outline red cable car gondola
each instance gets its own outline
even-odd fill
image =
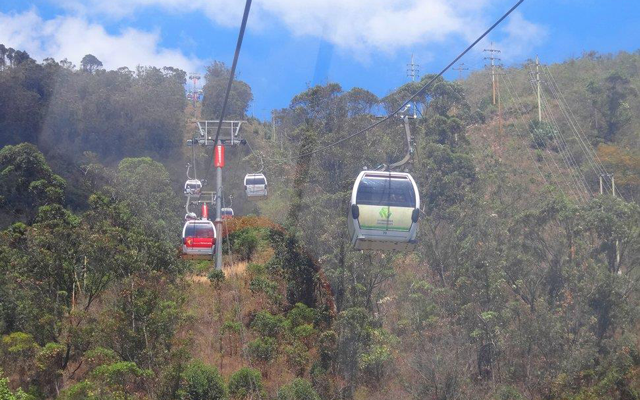
[[[183,228],[182,237],[182,256],[186,259],[213,259],[217,235],[214,223],[207,219],[208,211],[205,203],[202,210],[203,216],[200,220],[187,220]]]

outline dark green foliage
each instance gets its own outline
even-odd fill
[[[249,287],[252,293],[264,293],[267,297],[269,299],[276,304],[280,304],[282,301],[282,296],[280,295],[278,283],[265,277],[259,277],[261,276],[251,279]]]
[[[266,269],[264,265],[262,264],[253,263],[249,263],[247,266],[247,273],[251,278],[262,277],[266,274]]]
[[[15,222],[20,221],[30,221],[37,211],[37,206],[55,204],[63,204],[66,182],[61,178],[53,173],[51,169],[47,164],[44,157],[35,146],[28,144],[22,144],[14,146],[4,146],[0,152],[0,210],[9,217]]]
[[[223,379],[215,367],[208,366],[198,361],[188,365],[182,375],[180,386],[179,395],[180,399],[185,400],[222,400],[227,398],[227,389]]]
[[[515,388],[511,386],[504,386],[497,390],[497,392],[495,396],[495,400],[523,400],[526,398]]]
[[[591,100],[592,106],[599,114],[604,121],[599,130],[600,137],[606,142],[610,142],[614,140],[616,135],[627,125],[632,121],[632,114],[631,109],[628,103],[629,98],[638,98],[638,89],[632,86],[630,79],[619,72],[615,71],[608,75],[602,83],[591,81],[586,88]]]
[[[202,113],[204,118],[212,120],[220,118],[230,72],[223,62],[215,62],[207,68],[207,72],[205,76],[206,83],[203,89],[204,95]],[[225,119],[230,120],[234,120],[243,119],[253,98],[250,86],[244,82],[236,79],[233,84],[226,110]]]
[[[445,212],[450,207],[462,203],[476,182],[477,178],[475,167],[471,158],[468,154],[454,151],[448,146],[440,144],[429,144],[425,149],[425,176],[429,185],[421,187],[421,197],[426,204],[429,211]]]
[[[316,307],[316,283],[315,278],[316,274],[315,265],[310,256],[306,254],[295,237],[287,235],[279,231],[272,230],[270,234],[271,243],[275,250],[275,254],[267,268],[272,271],[276,271],[283,274],[287,284],[287,299],[290,304],[302,303],[310,307]]]
[[[218,269],[214,269],[208,274],[208,278],[214,288],[220,288],[221,284],[225,281],[225,275],[223,271]]]
[[[183,111],[186,104],[183,86],[187,77],[185,72],[172,68],[139,67],[135,72],[122,67],[116,71],[98,71],[102,64],[98,59],[89,54],[82,59],[82,71],[76,71],[74,67],[63,62],[58,63],[50,59],[43,63],[25,62],[20,52],[12,68],[3,69],[0,74],[0,84],[4,89],[0,96],[0,145],[24,142],[37,143],[49,153],[56,151],[75,160],[85,150],[93,151],[103,159],[116,159],[126,156],[146,154],[165,156],[172,154],[180,143],[183,123]]]
[[[278,393],[277,400],[320,400],[320,398],[316,392],[313,388],[310,382],[304,379],[300,378],[296,378],[290,383],[281,387]]]
[[[275,338],[269,337],[262,338],[258,338],[252,341],[247,344],[247,353],[252,359],[256,361],[264,364],[268,363],[274,359],[277,355],[277,342]]]
[[[529,130],[532,136],[532,147],[538,149],[544,149],[548,147],[550,143],[554,141],[554,135],[559,135],[555,131],[554,127],[547,123],[540,123],[536,120],[530,123]]]
[[[309,307],[302,303],[296,303],[292,309],[287,313],[287,318],[290,322],[292,328],[298,327],[302,325],[313,324],[316,320],[318,316],[317,310]]]
[[[244,367],[230,375],[228,387],[231,398],[240,400],[264,397],[265,396],[262,382],[262,374],[257,370],[252,368]]]
[[[251,260],[251,258],[258,246],[259,242],[258,235],[255,230],[251,229],[243,229],[232,234],[230,239],[233,244],[233,249],[234,253],[239,255],[242,260]]]
[[[516,91],[525,97],[522,111],[502,103],[507,135],[517,126],[534,134],[501,138],[493,131],[497,110],[488,98],[486,72],[457,83],[441,79],[417,100],[422,116],[409,124],[416,144],[411,163],[402,166],[416,178],[422,199],[419,242],[414,252],[351,252],[345,224],[353,180],[361,169],[401,159],[405,152],[402,123],[395,118],[354,139],[289,162],[283,161],[337,141],[375,121],[376,96],[360,88],[345,93],[337,83],[309,88],[293,98],[289,108],[274,111],[273,125],[252,120],[244,135],[264,158],[273,196],[265,202],[245,206],[235,183],[228,186],[236,209],[267,215],[288,229],[240,228],[229,236],[236,260],[275,252],[266,265],[249,264],[246,274],[223,283],[223,273],[212,271],[203,295],[212,296],[224,366],[234,365],[242,354],[262,370],[268,380],[284,369],[313,381],[295,380],[278,391],[279,400],[329,398],[409,396],[418,399],[511,399],[534,398],[580,400],[638,398],[638,267],[640,263],[640,211],[635,203],[603,196],[578,204],[553,187],[542,187],[536,169],[563,150],[579,155],[578,141],[556,142],[554,135],[571,127],[527,122],[537,118],[526,66],[511,68]],[[179,398],[226,398],[225,385],[216,369],[192,361],[190,322],[183,263],[176,259],[183,201],[173,176],[185,177],[179,152],[184,134],[184,72],[172,68],[102,71],[99,60],[87,56],[78,72],[67,61],[37,63],[16,50],[0,59],[0,144],[39,143],[49,162],[33,145],[21,144],[0,150],[0,226],[0,362],[12,384],[0,380],[0,397],[20,398],[19,386],[40,398],[76,399]],[[551,67],[590,143],[608,142],[596,150],[614,167],[624,195],[636,183],[637,116],[638,54],[621,54],[615,57],[590,55]],[[209,69],[203,116],[210,118],[219,114],[229,70],[216,63]],[[229,384],[233,398],[266,398],[259,371],[244,368],[232,375]],[[239,82],[232,94],[229,117],[243,117],[252,98],[249,87]],[[241,182],[245,156],[251,169],[261,167],[248,149],[231,156],[228,182]],[[434,75],[403,86],[382,99],[382,105],[391,111]],[[251,296],[233,296],[245,303],[226,308],[227,288],[245,295],[247,281]],[[585,159],[576,158],[593,190],[598,184]],[[538,165],[510,152],[534,149]]]
[[[13,392],[9,387],[9,380],[3,376],[2,370],[0,368],[0,400],[36,400],[32,396],[28,395],[20,388]]]
[[[294,342],[294,344],[283,348],[286,355],[287,363],[289,369],[299,377],[304,376],[306,369],[310,359],[310,355],[308,350],[306,346],[300,342]]]
[[[91,54],[87,54],[82,58],[81,63],[81,67],[84,72],[93,73],[98,69],[102,67],[103,66],[102,62],[93,55]]]
[[[286,328],[285,325],[285,318],[280,315],[273,315],[265,311],[260,311],[255,316],[251,324],[251,328],[263,337],[270,337],[275,338],[282,334]]]

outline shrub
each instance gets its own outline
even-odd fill
[[[290,383],[281,387],[279,391],[278,390],[277,400],[320,400],[320,398],[316,391],[313,388],[310,382],[304,379],[300,378],[296,378]]]
[[[270,279],[263,277],[254,277],[250,282],[249,287],[252,293],[258,293],[262,292],[273,302],[277,304],[281,303],[282,297],[278,291],[278,284]]]
[[[263,391],[262,377],[260,371],[252,368],[244,367],[237,371],[230,377],[228,386],[231,397],[235,399],[241,399],[252,398],[254,394],[260,396]]]
[[[305,325],[301,325],[294,328],[293,333],[294,337],[300,340],[307,341],[316,334],[316,331],[311,324],[306,324]]]
[[[495,400],[524,400],[525,398],[517,389],[512,386],[502,386],[497,390]]]
[[[264,276],[266,272],[266,268],[263,264],[253,263],[249,263],[247,266],[247,271],[248,275],[252,278]]]
[[[124,391],[126,387],[134,382],[139,378],[149,377],[152,376],[152,371],[140,369],[134,362],[121,361],[111,364],[98,366],[91,374],[92,379],[102,383],[114,390],[120,390]]]
[[[19,387],[16,392],[12,392],[9,387],[9,381],[7,378],[3,378],[3,373],[0,369],[0,400],[34,400],[33,397],[23,392]]]
[[[225,275],[223,271],[218,269],[214,269],[209,273],[208,278],[211,283],[212,286],[217,289],[223,283],[225,279]]]
[[[220,400],[227,398],[227,390],[222,377],[215,367],[205,365],[201,362],[194,362],[188,366],[182,374],[180,394],[180,398],[186,400]]]
[[[257,361],[265,362],[265,363],[269,362],[275,358],[276,350],[276,339],[269,337],[264,338],[259,338],[252,341],[248,343],[247,348],[248,353],[251,358]]]
[[[113,350],[101,347],[98,347],[87,351],[84,355],[86,362],[90,369],[93,369],[98,366],[107,364],[111,364],[116,362],[120,360],[120,357]]]
[[[328,369],[332,361],[337,350],[338,342],[338,335],[333,331],[325,331],[320,335],[319,342],[319,346],[320,362],[323,368]]]
[[[250,260],[258,246],[259,239],[255,232],[256,231],[245,229],[234,233],[233,248],[234,253],[238,254],[242,260]]]
[[[99,391],[95,384],[90,381],[86,380],[75,384],[61,391],[58,397],[59,400],[93,400],[99,397],[95,394]],[[0,391],[0,399],[6,400],[2,396]]]
[[[312,324],[316,317],[316,310],[307,306],[302,303],[296,303],[294,307],[288,312],[287,317],[291,322],[292,327],[295,327],[306,324]]]
[[[297,342],[292,345],[285,348],[284,351],[287,357],[287,364],[290,370],[298,376],[303,376],[310,358],[308,350],[305,345],[299,342]]]
[[[283,317],[279,315],[273,315],[268,312],[264,311],[259,311],[256,315],[254,319],[251,324],[251,328],[262,336],[265,337],[276,337],[280,335],[284,331],[285,327],[285,321]]]

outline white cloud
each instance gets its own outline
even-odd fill
[[[7,46],[27,51],[33,58],[40,59],[51,57],[60,60],[66,58],[77,65],[85,54],[92,54],[102,61],[106,69],[111,69],[126,66],[132,69],[138,65],[165,66],[172,66],[180,68],[188,72],[198,68],[203,64],[194,57],[187,57],[178,50],[162,48],[159,44],[160,40],[160,32],[146,32],[129,28],[117,34],[109,34],[101,25],[89,22],[81,17],[59,17],[49,20],[43,20],[34,9],[20,14],[0,14],[0,42]]]
[[[321,38],[335,45],[340,50],[352,52],[356,58],[364,60],[377,51],[389,54],[409,48],[418,52],[427,45],[448,43],[453,39],[460,39],[466,42],[473,40],[496,18],[496,13],[505,6],[504,0],[254,0],[250,23],[250,29],[266,30],[276,25],[284,26],[293,36],[308,36]],[[160,33],[129,29],[111,35],[100,25],[92,21],[107,18],[118,20],[134,16],[144,9],[155,8],[170,13],[201,12],[218,25],[232,27],[239,25],[244,5],[241,0],[58,0],[55,2],[71,11],[70,15],[43,21],[34,10],[19,14],[0,14],[0,42],[24,49],[37,58],[52,56],[57,59],[67,58],[76,63],[87,53],[95,54],[109,69],[124,66],[134,67],[138,64],[159,66],[174,65],[188,71],[201,66],[201,62],[193,57],[187,57],[180,50],[161,48]],[[501,40],[496,44],[503,49],[502,56],[507,60],[523,56],[545,40],[546,29],[527,20],[521,14],[515,13],[498,29]]]
[[[469,41],[475,39],[492,21],[499,10],[508,6],[504,0],[254,0],[249,25],[251,29],[268,29],[275,24],[280,24],[287,28],[293,35],[319,37],[334,44],[344,50],[354,50],[360,55],[378,51],[392,53],[397,49],[445,42],[456,37]],[[239,25],[244,5],[242,0],[57,0],[69,9],[83,14],[99,15],[117,19],[130,16],[145,8],[159,8],[168,12],[201,12],[218,25],[230,27]],[[541,28],[527,21],[520,15],[517,21],[511,20],[507,28],[507,33],[515,39],[525,37],[525,41],[519,46],[520,50],[535,43],[530,40],[532,31]]]
[[[533,58],[530,53],[532,49],[538,46],[544,42],[548,35],[547,29],[542,26],[537,25],[528,21],[518,12],[514,12],[503,29],[505,38],[496,43],[496,47],[502,49],[502,55],[506,61],[511,61],[526,56]]]
[[[295,35],[326,36],[323,38],[342,48],[367,51],[376,50],[391,52],[398,48],[444,41],[452,35],[467,36],[476,25],[470,11],[474,11],[478,6],[455,7],[458,1],[432,0],[309,0],[302,2],[291,0],[262,0],[259,4],[272,15],[277,16]]]

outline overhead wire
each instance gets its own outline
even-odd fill
[[[326,145],[320,147],[311,151],[300,154],[290,159],[296,159],[306,157],[324,151],[328,149],[362,134],[382,124],[398,114],[409,104],[422,94],[441,77],[446,72],[471,50],[483,39],[524,2],[524,0],[520,0],[513,6],[481,35],[437,74],[412,95],[394,111],[377,121],[364,128]]]
[[[555,100],[562,115],[566,118],[569,123],[570,129],[576,138],[578,138],[578,142],[582,145],[581,149],[586,157],[587,162],[597,175],[599,172],[598,166],[593,161],[586,145],[575,131],[568,118],[568,114],[559,100],[559,99],[550,85],[546,85],[549,89],[552,99]],[[542,100],[547,106],[550,110],[550,102],[547,98],[547,96],[544,91],[541,91],[542,95]],[[553,122],[560,135],[562,132],[558,123],[554,117]],[[565,141],[565,145],[568,147],[566,140]]]
[[[225,95],[221,112],[216,131],[216,134],[213,142],[217,147],[222,125],[226,111],[229,97],[235,75],[235,73],[242,45],[247,23],[252,1],[253,0],[246,0],[243,16],[235,51]],[[210,166],[215,158],[215,149],[211,158]],[[211,168],[207,168],[207,177],[210,172]]]
[[[580,194],[585,203],[591,195],[591,192],[588,188],[588,184],[578,164],[570,150],[569,146],[562,133],[562,131],[551,109],[551,106],[544,91],[541,91],[541,106],[542,112],[551,127],[551,133],[559,153],[568,171],[569,175],[576,186],[576,189]]]
[[[552,93],[555,97],[560,109],[567,120],[583,151],[588,161],[596,174],[602,177],[606,182],[608,178],[610,183],[612,184],[610,177],[597,153],[590,144],[584,131],[574,114],[566,99],[547,65],[543,70],[547,75],[549,79],[548,85]],[[604,185],[604,189],[608,192],[612,192],[608,185]],[[626,200],[619,189],[617,192],[623,200]]]
[[[541,104],[541,112],[545,117],[551,127],[551,134],[565,165],[570,173],[571,178],[576,185],[577,189],[584,201],[587,201],[591,194],[586,180],[583,173],[569,148],[568,144],[556,119],[553,113],[545,92],[542,89],[540,94]],[[530,65],[531,88],[535,94],[537,89],[533,79],[534,74]]]
[[[549,172],[551,179],[560,192],[566,197],[566,194],[561,183],[559,177],[563,177],[565,182],[569,188],[573,190],[573,187],[567,183],[566,177],[562,173],[557,163],[553,157],[546,157],[542,154],[542,158]],[[522,109],[522,100],[516,91],[508,74],[505,73],[505,86],[516,107],[520,119],[523,124],[527,124],[524,117],[524,113]],[[536,149],[542,153],[543,150],[536,140],[531,127],[526,127],[527,130]],[[559,174],[554,173],[548,160],[550,158]],[[546,183],[547,181],[539,168],[537,163],[533,161]],[[577,198],[580,198],[580,194],[574,193]]]
[[[523,114],[520,108],[520,104],[516,102],[515,96],[511,90],[511,88],[505,79],[505,86],[509,94],[520,119],[522,123],[526,126],[526,122],[524,118]],[[529,152],[527,153],[535,166],[546,185],[549,185],[549,182],[543,173],[539,166],[535,161]],[[528,127],[527,129],[533,140],[533,135]],[[514,125],[517,133],[520,134],[518,127]],[[504,75],[507,80],[509,78],[506,72]],[[543,158],[548,167],[548,162]]]
[[[246,143],[252,155],[260,160],[261,166],[260,171],[259,169],[256,173],[258,174],[263,172],[262,171],[264,170],[264,163],[263,156],[255,152],[248,141]]]

